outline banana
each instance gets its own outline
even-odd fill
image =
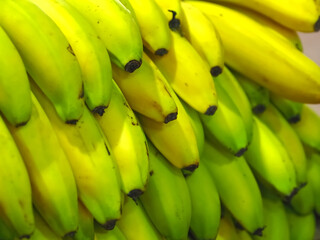
[[[239,240],[253,240],[252,236],[246,231],[243,229],[235,229],[237,230],[237,234],[239,238]]]
[[[166,16],[158,5],[154,0],[142,0],[144,1],[136,0],[129,0],[130,3],[134,11],[139,25],[142,38],[145,47],[151,52],[157,55],[161,56],[167,53],[171,46],[171,40],[170,29],[168,28]]]
[[[81,201],[78,201],[79,215],[79,227],[72,239],[71,237],[68,239],[80,240],[93,240],[95,235],[94,228],[94,220],[92,215],[89,211],[83,204]],[[63,239],[66,240],[68,240],[67,239]]]
[[[225,212],[221,218],[219,228],[217,236],[215,239],[218,240],[238,240],[239,238],[238,234],[237,236],[237,231],[231,215],[229,212]]]
[[[283,145],[287,152],[294,167],[296,174],[297,185],[304,185],[307,181],[307,161],[305,152],[301,141],[296,133],[291,126],[277,109],[271,104],[269,104],[264,112],[257,116],[277,137]]]
[[[66,37],[79,63],[82,75],[84,86],[84,96],[85,102],[89,109],[102,115],[105,108],[108,106],[111,94],[112,75],[111,70],[111,65],[108,53],[98,35],[90,23],[74,8],[64,0],[48,0],[44,1],[40,0],[30,0],[48,15],[57,25]]]
[[[320,67],[300,51],[283,41],[279,41],[279,37],[269,31],[260,23],[233,8],[220,5],[208,2],[196,1],[189,1],[195,6],[204,12],[215,24],[221,37],[223,45],[225,49],[225,60],[226,64],[241,73],[277,94],[294,101],[309,103],[320,103]]]
[[[260,13],[272,19],[278,23],[296,31],[307,32],[312,32],[320,30],[320,23],[319,14],[316,7],[314,0],[297,0],[289,2],[285,0],[261,0],[253,1],[231,0],[213,0],[214,2],[221,3],[230,3],[248,8]]]
[[[288,219],[290,232],[290,240],[313,240],[315,236],[316,226],[316,221],[314,213],[312,212],[306,215],[300,215],[296,214],[293,210],[287,207],[286,210],[286,214]]]
[[[210,72],[213,77],[215,77],[222,73],[224,66],[224,52],[220,36],[216,29],[214,25],[201,11],[192,5],[187,2],[181,2],[183,22],[181,26],[183,35],[185,36],[196,50],[201,57],[209,64],[210,68]]]
[[[217,107],[217,99],[214,82],[210,73],[210,67],[201,57],[187,40],[187,39],[175,32],[171,32],[172,38],[172,46],[167,55],[159,56],[147,52],[149,56],[154,62],[177,94],[183,100],[196,110],[203,114],[209,115],[213,115]]]
[[[250,143],[252,138],[253,126],[253,116],[252,111],[250,105],[250,103],[246,94],[231,71],[230,71],[226,66],[223,73],[218,76],[215,80],[215,84],[220,86],[218,87],[221,88],[225,90],[231,98],[232,101],[242,117],[247,135],[247,140],[250,145]],[[219,97],[219,93],[218,91],[218,95]]]
[[[79,198],[96,220],[99,223],[108,229],[112,229],[121,215],[121,189],[118,170],[114,161],[114,156],[111,150],[110,145],[105,138],[98,124],[87,108],[85,108],[83,114],[76,125],[69,125],[60,120],[52,105],[38,87],[31,82],[31,88],[41,105],[50,120],[51,124],[60,144],[69,160],[75,179],[77,186]],[[100,189],[108,189],[108,191],[103,191]]]
[[[32,112],[31,117],[27,124],[18,128],[9,124],[7,124],[10,131],[21,153],[28,171],[30,179],[32,191],[32,200],[35,207],[57,235],[61,237],[72,233],[76,231],[78,226],[78,216],[77,189],[73,173],[67,157],[61,146],[48,118],[34,95],[32,93]]]
[[[266,108],[270,102],[270,94],[268,90],[264,87],[255,82],[236,71],[232,69],[232,73],[239,83],[243,89],[246,94],[251,105],[252,112],[255,114],[259,114],[263,112]]]
[[[315,203],[314,210],[315,212],[319,217],[320,213],[320,200],[319,202],[320,196],[320,156],[318,153],[314,152],[309,156],[308,157],[308,185],[309,183],[311,187],[313,192]]]
[[[304,144],[313,148],[317,150],[318,151],[320,151],[320,118],[317,114],[312,108],[305,104],[303,104],[300,116],[300,121],[296,123],[291,125],[296,132],[299,137]]]
[[[188,235],[188,231],[190,226],[192,206],[191,205],[191,200],[187,184],[181,171],[177,168],[171,165],[151,143],[149,143],[150,169],[150,179],[148,183],[146,192],[140,196],[141,203],[151,220],[162,236],[168,239],[186,239]]]
[[[126,72],[114,64],[112,66],[112,71],[113,77],[117,84],[120,88],[133,110],[155,121],[167,123],[175,119],[177,115],[177,106],[173,99],[172,94],[173,91],[160,71],[148,56],[143,52],[141,67],[133,73]]]
[[[261,235],[263,230],[263,210],[261,194],[257,183],[248,165],[243,157],[237,157],[233,156],[219,145],[218,143],[214,144],[205,141],[204,150],[201,156],[201,164],[204,164],[209,171],[216,185],[222,203],[231,213],[241,226],[247,230],[252,234],[257,235]]]
[[[310,213],[313,212],[313,211],[315,207],[315,198],[312,186],[310,183],[306,183],[306,185],[302,187],[296,195],[292,197],[291,203],[292,209],[297,213],[301,215],[305,215]]]
[[[153,144],[171,164],[178,168],[187,170],[188,171],[194,171],[198,167],[199,161],[199,150],[197,146],[197,140],[196,133],[191,122],[189,117],[178,97],[177,97],[173,91],[172,96],[177,105],[178,111],[177,119],[166,124],[162,123],[156,122],[142,115],[137,114],[139,121],[146,135]]]
[[[105,45],[109,53],[111,61],[124,70],[129,72],[133,72],[140,67],[143,49],[143,45],[138,24],[134,13],[122,3],[118,0],[92,0],[88,1],[82,0],[65,0],[75,7],[92,25]]]
[[[219,99],[218,103],[219,105],[218,109],[213,116],[208,116],[201,114],[200,115],[204,128],[206,138],[212,141],[217,141],[221,144],[230,152],[234,155],[238,157],[244,154],[247,149],[249,142],[246,125],[243,116],[239,111],[237,107],[228,92],[218,84],[216,84],[216,88]],[[227,81],[227,79],[222,79],[222,81]]]
[[[0,152],[1,150],[0,173],[1,184],[0,191],[0,226],[1,231],[0,236],[10,235],[11,229],[14,230],[18,237],[29,236],[33,233],[35,226],[32,206],[31,187],[27,170],[16,144],[0,114]],[[6,233],[1,230],[6,228],[8,233]]]
[[[29,82],[25,67],[23,62],[16,48],[2,27],[0,25],[0,49],[1,53],[0,58],[0,110],[8,121],[12,124],[16,126],[24,125],[30,119],[32,106],[31,102],[31,98]]]
[[[9,226],[9,223],[6,223],[4,219],[2,219],[3,217],[1,213],[0,216],[0,239],[3,240],[10,240],[15,239],[16,235],[16,234],[11,224]]]
[[[126,202],[124,204],[123,211],[123,215],[118,223],[118,228],[122,233],[126,237],[122,237],[123,239],[132,240],[140,239],[143,240],[161,240],[162,238],[160,234],[153,224],[148,216],[139,200],[135,201],[129,198],[126,198]],[[118,238],[114,240],[117,240],[122,238]]]
[[[124,193],[133,198],[136,198],[145,191],[145,186],[148,180],[149,174],[149,161],[147,141],[144,133],[138,121],[119,88],[113,80],[113,87],[112,94],[109,106],[103,116],[95,115],[97,121],[109,142],[113,154],[119,170],[121,182],[121,187]]]
[[[208,170],[204,164],[200,164],[196,171],[191,174],[186,176],[186,180],[188,187],[190,195],[191,201],[191,216],[190,229],[189,233],[196,239],[214,239],[217,235],[220,222],[221,212],[220,200],[218,192],[214,182]]]
[[[270,93],[270,100],[273,105],[278,109],[288,122],[293,124],[299,122],[301,118],[301,113],[303,105],[303,103],[292,101],[288,99],[282,97],[273,93]]]
[[[180,31],[181,29],[181,18],[182,12],[181,1],[179,0],[155,0],[155,1],[161,9],[167,19],[169,27],[172,31]]]
[[[252,141],[248,149],[245,153],[244,156],[257,177],[264,183],[267,183],[268,186],[271,186],[283,196],[285,201],[290,202],[291,198],[296,194],[299,189],[297,183],[295,170],[292,162],[286,150],[280,140],[276,136],[261,120],[254,116],[254,128]]]
[[[117,226],[114,226],[116,227],[112,230],[107,231],[107,230],[95,227],[95,236],[94,240],[127,240],[127,239]]]
[[[262,237],[254,237],[255,240],[290,240],[291,238],[289,228],[289,224],[287,219],[285,207],[283,203],[280,198],[271,191],[267,189],[262,187],[261,190],[263,198],[263,208],[264,220],[265,228]]]
[[[84,105],[82,99],[82,78],[79,64],[66,38],[54,22],[43,12],[38,7],[28,0],[2,0],[0,4],[1,11],[0,16],[0,24],[4,29],[18,50],[25,65],[27,71],[55,106],[56,110],[63,121],[74,125],[82,114]]]

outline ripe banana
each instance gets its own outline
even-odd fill
[[[222,3],[230,3],[245,7],[253,10],[262,14],[287,27],[297,31],[306,32],[320,31],[320,23],[319,14],[316,7],[314,0],[297,0],[293,1],[279,0],[259,0],[253,1],[231,0],[213,0],[213,2]]]
[[[292,101],[283,97],[280,96],[273,93],[270,93],[270,100],[273,105],[278,109],[288,122],[293,124],[299,122],[301,118],[301,113],[303,105],[303,103]]]
[[[211,75],[215,77],[222,73],[224,66],[224,50],[222,44],[221,39],[213,23],[198,9],[192,5],[187,2],[181,2],[183,23],[181,26],[183,35],[184,35],[196,50],[201,57],[208,63],[210,67],[210,71]]]
[[[272,91],[282,96],[295,101],[309,103],[320,103],[320,67],[300,51],[283,41],[279,41],[279,37],[269,31],[260,23],[233,8],[220,5],[208,2],[196,1],[189,1],[195,6],[204,12],[215,24],[221,37],[225,51],[225,60],[226,64],[253,80]]]
[[[212,144],[206,141],[204,146],[204,150],[201,156],[201,164],[204,164],[209,171],[216,185],[222,203],[231,213],[238,222],[242,226],[252,234],[261,236],[263,228],[263,211],[261,194],[257,183],[248,165],[243,157],[238,157],[233,156],[222,148],[217,144]]]
[[[163,12],[167,19],[169,28],[173,31],[180,31],[181,27],[181,17],[182,13],[181,0],[155,0]]]
[[[187,239],[191,218],[191,201],[187,184],[181,171],[177,168],[169,163],[153,145],[149,141],[150,171],[150,178],[148,183],[146,192],[142,195],[140,197],[141,202],[146,212],[155,226],[163,237],[170,239]]]
[[[291,126],[277,109],[271,104],[269,104],[264,112],[257,116],[277,137],[283,145],[287,152],[294,167],[296,175],[297,184],[301,186],[307,182],[307,161],[305,152],[301,141],[296,133]]]
[[[20,54],[28,72],[37,84],[48,97],[54,105],[59,115],[64,122],[75,124],[82,114],[83,110],[82,91],[82,80],[80,68],[76,58],[73,53],[67,40],[55,23],[43,12],[35,5],[27,0],[4,0],[0,2],[1,13],[0,11],[0,24],[4,29],[16,47]]]
[[[286,150],[283,145],[273,132],[260,120],[256,117],[254,117],[254,128],[252,141],[248,149],[245,153],[244,156],[257,177],[264,183],[271,186],[283,196],[285,201],[290,202],[291,198],[297,193],[298,189],[295,170],[292,162]]]
[[[143,49],[142,39],[140,33],[139,27],[134,13],[122,3],[118,0],[92,0],[88,1],[70,0],[65,0],[75,7],[92,25],[105,45],[110,55],[111,61],[121,68],[128,72],[132,72],[139,68],[141,64],[142,53]]]
[[[220,200],[218,192],[214,182],[208,170],[204,164],[200,164],[196,171],[191,174],[186,176],[186,180],[188,187],[190,195],[191,201],[191,216],[190,229],[189,233],[196,239],[214,239],[217,235],[220,222],[221,212]]]
[[[264,87],[246,77],[238,72],[232,69],[232,73],[239,83],[245,92],[248,98],[251,105],[252,112],[256,114],[259,114],[263,112],[270,102],[269,96],[270,94],[268,90]]]
[[[121,215],[121,195],[119,174],[114,161],[114,157],[109,144],[105,138],[98,124],[87,108],[85,108],[83,114],[76,125],[69,125],[60,120],[52,105],[37,86],[31,82],[31,87],[33,92],[37,98],[49,119],[56,135],[69,161],[76,181],[78,192],[78,197],[94,217],[96,221],[108,229],[112,229]],[[103,191],[100,189],[108,189],[108,191]]]
[[[162,10],[158,5],[155,0],[129,0],[130,3],[134,11],[139,25],[142,38],[144,45],[148,50],[154,54],[161,56],[167,53],[171,46],[171,37],[168,26],[166,17]]]
[[[74,8],[64,0],[30,0],[49,16],[57,25],[66,37],[80,65],[84,87],[84,96],[85,102],[89,109],[102,115],[110,100],[112,85],[112,80],[111,65],[108,53],[98,35],[90,23]]]
[[[212,116],[208,116],[201,114],[200,115],[204,128],[206,138],[212,141],[217,141],[225,147],[229,151],[235,156],[240,157],[247,149],[248,144],[249,144],[247,131],[246,130],[246,125],[243,116],[239,111],[237,107],[228,92],[218,84],[216,84],[216,88],[219,98],[218,102],[219,106],[217,112]],[[227,79],[222,79],[222,81],[227,81]]]
[[[8,121],[13,125],[17,126],[24,125],[30,119],[31,113],[31,98],[29,82],[26,72],[24,64],[16,48],[2,27],[0,25],[0,53],[1,51],[0,60],[0,110]]]
[[[78,216],[77,189],[73,173],[67,157],[61,146],[48,118],[34,95],[32,93],[32,112],[31,117],[27,124],[18,128],[9,124],[7,124],[10,131],[20,151],[28,171],[30,179],[32,191],[32,200],[35,207],[55,233],[60,237],[70,234],[76,231],[78,226]]]
[[[1,237],[5,234],[4,230],[7,229],[8,235],[12,234],[10,229],[14,230],[16,235],[19,237],[28,237],[33,233],[35,226],[32,206],[31,187],[27,170],[16,144],[0,114],[0,150],[1,154],[0,169],[0,185],[1,183],[0,192],[0,223]]]
[[[141,66],[133,73],[126,72],[114,64],[112,66],[112,72],[114,79],[126,98],[133,110],[157,122],[166,123],[175,119],[177,115],[177,106],[173,99],[172,94],[173,91],[160,71],[147,55],[143,53]]]
[[[210,67],[201,57],[187,40],[187,39],[175,32],[171,32],[172,38],[172,46],[168,54],[161,56],[157,56],[151,53],[148,53],[150,58],[152,59],[179,97],[200,113],[212,116],[217,108],[217,99],[214,82],[210,73]]]
[[[124,204],[123,211],[123,215],[118,223],[118,227],[124,236],[123,239],[132,240],[160,240],[162,239],[160,234],[153,224],[148,216],[139,200],[135,201],[129,198],[126,198],[126,202]],[[118,238],[114,240],[122,239]]]
[[[137,115],[143,129],[146,135],[155,146],[169,162],[173,165],[178,168],[187,170],[191,171],[195,170],[198,166],[199,162],[199,151],[197,145],[197,140],[193,126],[187,113],[183,107],[178,97],[177,97],[173,91],[172,96],[178,107],[178,112],[177,119],[166,124],[162,123],[156,122],[142,115],[138,114]]]
[[[95,227],[95,236],[94,240],[127,240],[127,239],[123,233],[120,230],[116,225],[115,228],[112,230],[107,231],[107,230],[100,228]]]
[[[312,108],[305,104],[303,104],[302,109],[300,115],[300,121],[296,123],[291,125],[303,143],[317,150],[318,151],[320,151],[320,117]]]
[[[95,115],[96,119],[109,142],[110,143],[111,151],[114,155],[114,158],[119,170],[122,190],[126,195],[135,199],[145,191],[145,186],[149,177],[149,161],[147,141],[144,133],[138,121],[119,88],[113,80],[113,88],[110,103],[103,116]]]

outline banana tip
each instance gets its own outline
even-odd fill
[[[255,114],[259,114],[263,113],[266,109],[266,106],[263,104],[259,104],[255,106],[252,108],[253,113]]]
[[[219,66],[214,66],[216,67],[212,67],[210,70],[211,75],[214,77],[216,77],[222,73],[222,68]]]
[[[294,188],[289,195],[285,196],[283,200],[284,203],[286,204],[290,204],[291,201],[294,196],[298,193],[301,188],[301,186]]]
[[[238,151],[238,152],[234,154],[236,157],[240,157],[246,152],[248,148],[246,147],[242,148]]]
[[[188,171],[193,172],[198,168],[199,164],[197,163],[198,164],[193,164],[183,168],[182,170],[184,170]]]
[[[131,190],[127,195],[135,201],[137,200],[139,196],[143,194],[143,191],[140,189],[133,189],[135,190]]]
[[[76,232],[77,231],[72,231],[64,235],[64,237],[69,237],[73,238],[75,236]]]
[[[314,31],[317,32],[320,30],[320,16],[314,25]]]
[[[168,53],[168,50],[164,48],[159,48],[161,49],[157,49],[155,52],[155,55],[162,56]]]
[[[115,225],[116,225],[117,219],[111,219],[113,220],[108,220],[106,223],[102,224],[100,224],[103,228],[107,230],[111,230],[114,229]]]
[[[176,111],[175,113],[171,113],[166,116],[164,122],[165,124],[169,123],[169,122],[174,120],[177,119],[177,114],[178,114]]]
[[[260,238],[263,234],[263,230],[265,229],[265,226],[261,228],[259,228],[253,232],[253,235],[260,236]]]
[[[132,60],[130,61],[126,64],[124,70],[130,73],[132,73],[133,72],[141,66],[142,61],[140,60],[141,61],[136,60]]]
[[[92,111],[93,114],[97,113],[99,116],[103,116],[104,112],[105,114],[105,109],[108,107],[105,106],[97,106],[99,107],[95,107]]]
[[[213,105],[212,106],[208,106],[210,107],[206,110],[205,115],[210,115],[208,116],[214,115],[215,111],[216,113],[217,107],[218,106]]]
[[[66,122],[67,124],[76,125],[78,121],[79,120],[75,119],[73,120],[67,120]]]
[[[301,119],[301,118],[300,114],[298,114],[288,119],[288,122],[292,124],[298,123]]]

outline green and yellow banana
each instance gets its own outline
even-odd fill
[[[227,211],[225,211],[225,212],[222,216],[219,227],[217,237],[214,239],[219,240],[238,240],[239,238],[239,236],[237,234],[237,230],[232,217],[230,213]]]
[[[101,228],[100,229],[98,225],[95,229],[95,235],[94,240],[127,240],[127,239],[124,234],[120,231],[119,227],[115,226],[116,227],[112,230],[108,230],[110,231]]]

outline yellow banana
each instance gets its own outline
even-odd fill
[[[28,121],[31,115],[31,98],[29,82],[27,74],[25,68],[24,64],[16,48],[2,27],[0,25],[0,69],[0,110],[8,121],[12,124],[16,126],[23,125]]]
[[[61,237],[72,233],[76,231],[78,226],[78,218],[77,189],[73,173],[67,157],[61,146],[48,118],[34,95],[32,93],[32,112],[31,117],[27,124],[18,128],[9,124],[8,127],[21,153],[28,171],[30,179],[32,191],[32,200],[35,207],[40,213],[56,234]]]
[[[119,174],[114,161],[114,156],[111,151],[110,145],[105,138],[98,124],[87,108],[85,108],[83,114],[76,125],[72,125],[66,124],[59,119],[52,105],[41,91],[41,90],[31,83],[32,90],[42,106],[46,114],[50,120],[51,124],[60,144],[69,160],[75,179],[77,186],[79,198],[94,217],[96,221],[108,229],[112,229],[121,215],[121,195]],[[109,190],[103,192],[104,188]]]
[[[127,239],[124,234],[120,231],[119,227],[115,226],[116,227],[112,230],[107,230],[96,227],[95,230],[95,236],[94,240],[127,240]]]
[[[149,143],[150,167],[150,178],[148,183],[146,192],[139,197],[145,210],[153,223],[160,233],[163,236],[168,239],[187,239],[191,218],[191,201],[187,184],[181,171],[177,168],[171,165],[151,143]]]
[[[143,52],[141,67],[133,73],[128,73],[113,64],[112,67],[112,72],[114,79],[126,98],[133,110],[157,122],[167,123],[175,119],[177,115],[177,106],[173,99],[172,94],[173,91],[160,71],[147,55]]]
[[[139,27],[134,13],[122,3],[118,0],[92,0],[88,1],[84,0],[65,0],[75,7],[92,25],[105,45],[110,55],[111,61],[121,68],[128,72],[132,72],[139,68],[141,64],[142,53],[143,49],[142,39],[140,33]]]
[[[192,5],[187,2],[182,1],[181,3],[182,9],[183,23],[181,26],[183,35],[185,36],[196,50],[201,57],[208,63],[210,67],[210,71],[211,75],[215,77],[222,73],[224,66],[224,51],[220,37],[213,22],[212,22],[198,9]]]
[[[108,53],[103,43],[90,23],[74,8],[64,0],[48,0],[44,1],[40,0],[30,0],[48,15],[57,25],[66,37],[79,63],[82,75],[84,86],[84,97],[86,104],[91,111],[96,112],[102,115],[104,110],[108,105],[111,94],[112,75],[111,70],[111,65]]]
[[[300,51],[283,41],[279,41],[279,37],[272,33],[261,24],[250,17],[232,8],[208,2],[196,1],[189,1],[195,6],[204,12],[215,24],[221,37],[225,51],[225,60],[226,64],[272,91],[282,96],[295,101],[309,103],[320,103],[320,67]]]
[[[187,40],[187,39],[175,32],[171,32],[172,38],[172,46],[167,55],[159,56],[150,53],[149,56],[154,62],[177,94],[177,95],[192,107],[203,114],[209,115],[213,115],[217,107],[217,99],[214,82],[210,73],[210,67],[201,57]]]
[[[113,87],[112,94],[109,106],[103,116],[95,115],[96,119],[109,142],[110,143],[111,151],[114,155],[114,158],[119,170],[122,190],[125,194],[135,199],[136,198],[145,191],[145,186],[148,180],[149,174],[149,161],[147,141],[144,133],[138,121],[119,88],[113,80]]]
[[[174,31],[179,31],[181,26],[181,17],[182,13],[181,0],[155,0],[163,12],[167,19],[168,23],[170,29]]]
[[[222,216],[222,218],[221,218],[217,237],[214,239],[219,240],[238,240],[239,238],[238,234],[237,236],[237,231],[234,223],[232,217],[229,212],[225,211],[225,212]]]
[[[35,5],[27,0],[4,0],[0,2],[1,13],[0,11],[0,24],[7,33],[19,52],[25,65],[27,71],[55,106],[56,110],[63,121],[73,124],[77,122],[83,111],[82,91],[82,80],[80,68],[76,58],[73,53],[67,40],[55,23],[43,12]]]
[[[129,0],[137,18],[138,23],[140,28],[140,30],[144,45],[148,50],[154,54],[162,56],[167,53],[171,46],[171,37],[168,26],[166,16],[158,5],[155,0]]]
[[[10,233],[13,229],[18,237],[29,236],[33,233],[35,226],[32,205],[31,186],[27,170],[16,144],[7,127],[0,114],[0,152],[1,150],[0,173],[1,184],[0,191],[0,219],[1,231],[0,236],[5,236],[4,228],[9,232],[5,234],[12,235]]]

